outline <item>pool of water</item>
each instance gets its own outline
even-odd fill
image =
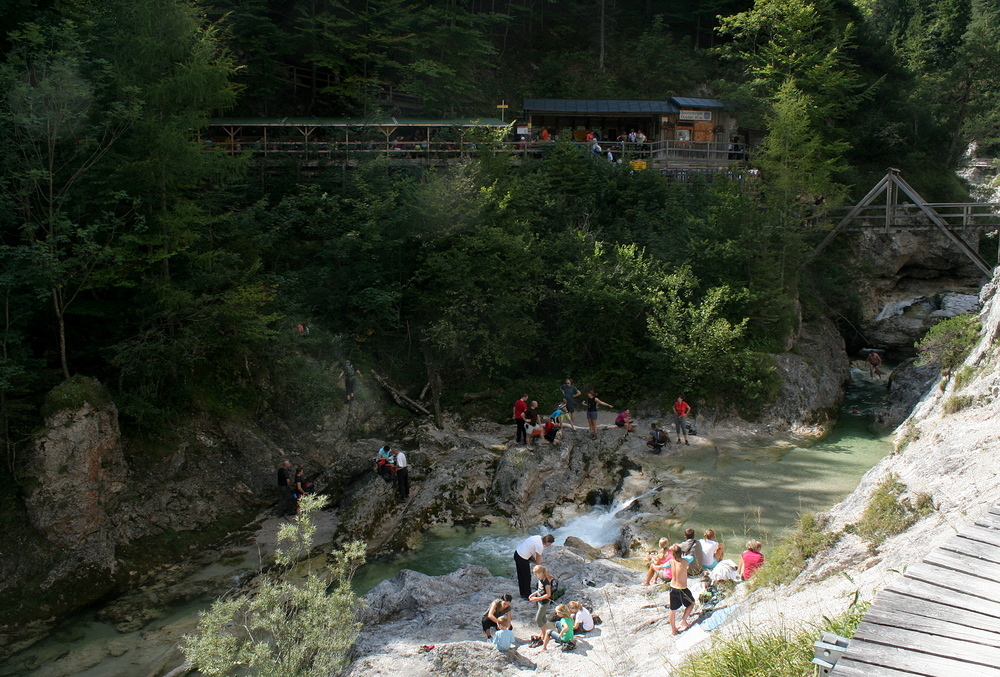
[[[810,444],[788,439],[721,439],[716,445],[699,447],[668,462],[674,470],[667,499],[677,506],[677,516],[659,524],[663,534],[674,540],[681,540],[683,528],[691,526],[700,537],[705,528],[714,528],[717,539],[726,543],[728,554],[743,552],[747,538],[758,538],[766,545],[775,543],[788,528],[796,523],[802,513],[825,510],[839,501],[856,487],[862,475],[891,450],[891,432],[875,430],[870,412],[885,402],[886,380],[869,379],[867,373],[853,368],[851,386],[847,392],[838,423],[831,433],[820,441]]]

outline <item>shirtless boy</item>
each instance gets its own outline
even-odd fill
[[[694,603],[693,596],[687,587],[688,573],[688,564],[682,557],[680,544],[673,544],[670,549],[672,556],[670,563],[672,574],[670,585],[669,612],[669,620],[671,628],[671,634],[675,635],[689,627],[688,619]],[[681,621],[681,628],[677,626],[675,618],[676,611],[684,606],[684,611]]]

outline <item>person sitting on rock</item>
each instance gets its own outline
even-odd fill
[[[482,627],[488,639],[492,639],[493,631],[501,626],[501,619],[508,618],[507,627],[511,627],[509,620],[509,616],[511,612],[511,601],[512,597],[508,592],[493,601],[487,611],[482,618]]]
[[[715,567],[722,556],[724,552],[724,547],[718,542],[714,540],[715,534],[714,529],[706,529],[704,533],[704,537],[698,541],[702,552],[702,560],[704,568],[710,570]]]
[[[512,648],[515,640],[514,633],[512,628],[509,613],[500,617],[497,631],[491,639],[491,643],[499,650],[504,651],[508,650]],[[507,595],[508,599],[511,596]]]
[[[647,445],[654,454],[660,454],[665,443],[669,441],[669,439],[664,431],[658,428],[658,423],[653,421],[650,425],[650,432],[647,441]]]
[[[582,603],[578,601],[573,601],[568,604],[569,611],[573,614],[574,632],[577,635],[594,630],[595,625],[595,621],[590,611],[584,607]]]
[[[545,423],[543,438],[550,444],[555,444],[557,440],[562,433],[561,429],[556,425],[555,416]]]
[[[748,580],[763,564],[765,559],[763,555],[760,551],[762,545],[760,540],[752,539],[747,542],[746,546],[747,550],[742,554],[739,565],[739,575],[742,580]]]
[[[624,427],[627,432],[631,432],[633,427],[633,420],[631,416],[630,409],[627,409],[618,414],[615,420],[615,425],[619,427]]]
[[[574,637],[574,622],[568,606],[559,604],[556,608],[556,615],[558,618],[554,629],[543,633],[543,637],[541,651],[547,650],[547,646],[550,638],[554,638],[556,642],[562,645],[564,650],[571,650],[575,648]]]
[[[642,585],[649,586],[653,578],[659,576],[667,581],[668,579],[664,572],[664,566],[669,562],[669,539],[665,537],[659,540],[659,544],[660,550],[651,554],[647,558],[649,562],[647,577]],[[668,567],[665,571],[669,571]]]
[[[694,538],[695,531],[691,528],[685,530],[685,541],[679,544],[684,558],[689,564],[688,572],[693,576],[697,576],[701,574],[703,570],[704,555],[699,541]]]
[[[376,468],[377,472],[386,483],[392,482],[394,478],[395,468],[395,456],[388,444],[379,449],[376,458]]]

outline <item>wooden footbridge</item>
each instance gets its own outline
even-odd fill
[[[975,522],[925,557],[921,563],[908,567],[903,577],[878,594],[845,651],[828,674],[835,677],[1000,677],[1000,506],[994,506]]]
[[[1000,228],[1000,203],[928,203],[904,180],[899,176],[899,170],[890,168],[887,173],[858,204],[848,209],[839,222],[815,248],[813,255],[817,255],[840,233],[846,231],[862,231],[888,233],[907,231],[936,230],[941,232],[965,254],[986,276],[992,276],[993,269],[963,237],[982,230]],[[910,200],[900,203],[900,191]]]

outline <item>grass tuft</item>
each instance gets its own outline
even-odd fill
[[[815,666],[811,663],[814,653],[813,643],[821,637],[822,631],[829,631],[845,637],[853,636],[869,603],[859,601],[859,594],[855,591],[853,600],[847,611],[833,619],[824,617],[824,622],[817,628],[795,632],[784,632],[746,633],[736,637],[714,640],[710,646],[686,658],[674,674],[678,677],[806,677],[814,674]]]
[[[911,443],[919,439],[921,435],[920,428],[911,421],[906,424],[906,425],[895,446],[895,453],[902,453],[907,447]]]
[[[949,398],[943,403],[942,408],[945,415],[950,415],[958,412],[972,405],[974,400],[974,398],[970,395],[956,395]]]
[[[909,500],[900,498],[907,487],[899,481],[896,475],[890,473],[875,489],[861,518],[857,523],[848,526],[845,530],[860,536],[869,542],[872,552],[890,536],[903,532],[915,523],[921,515],[929,512],[928,503],[933,510],[933,501],[928,494],[918,494],[917,498],[920,508],[914,507]]]

